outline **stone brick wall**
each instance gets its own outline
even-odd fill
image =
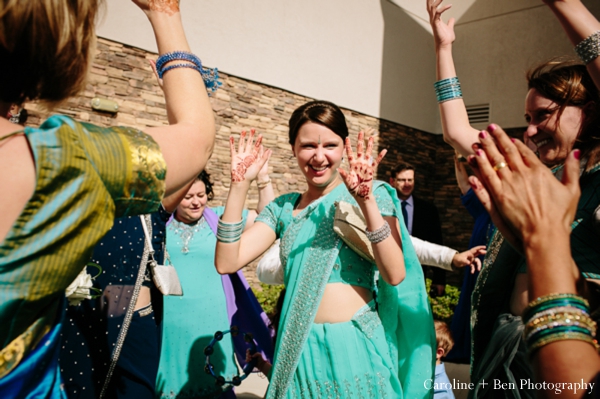
[[[207,169],[211,173],[215,191],[214,205],[224,204],[229,184],[229,136],[254,127],[263,135],[265,146],[274,150],[269,166],[270,174],[277,195],[292,191],[301,191],[305,189],[305,184],[291,151],[287,136],[287,122],[294,109],[312,99],[279,89],[246,80],[220,72],[223,85],[211,98],[217,126],[217,138],[214,153]],[[84,92],[59,107],[56,112],[69,115],[76,119],[104,126],[119,125],[133,126],[141,129],[167,124],[164,98],[147,60],[156,58],[155,54],[100,38],[98,42],[97,55],[90,72],[89,80]],[[459,192],[455,182],[451,148],[443,142],[441,136],[415,130],[408,127],[348,110],[344,110],[352,137],[356,137],[359,130],[371,127],[380,132],[376,137],[376,144],[379,149],[388,148],[388,153],[379,168],[378,177],[382,180],[388,181],[391,169],[402,160],[416,165],[416,195],[435,202],[439,210],[446,244],[460,250],[466,250],[473,222],[460,203]],[[95,96],[116,101],[119,105],[119,111],[115,114],[91,110],[90,102]],[[30,114],[28,125],[37,126],[50,114],[36,103],[25,105]],[[246,205],[253,209],[257,202],[257,189],[253,184]],[[245,270],[250,281],[256,282],[252,267]],[[457,283],[458,276],[449,280]]]

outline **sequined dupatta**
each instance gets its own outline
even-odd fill
[[[339,185],[329,194],[312,203],[293,219],[281,239],[282,258],[286,259],[285,268],[286,295],[282,309],[274,362],[267,399],[282,398],[291,384],[302,351],[309,334],[319,304],[341,246],[341,240],[332,230],[335,200],[342,194],[347,191],[344,185]]]
[[[403,397],[409,399],[421,399],[433,397],[433,389],[426,388],[431,386],[427,381],[433,381],[435,369],[436,340],[432,313],[425,287],[423,272],[415,251],[405,223],[399,223],[406,271],[405,279],[398,286],[392,286],[380,278],[378,284],[377,300],[378,304],[378,312],[385,330],[391,357],[396,361],[397,366],[396,370],[403,390]],[[387,184],[381,184],[380,190],[385,189],[392,198],[395,209],[397,215],[402,215],[400,202],[394,189]]]
[[[279,328],[275,359],[267,399],[283,398],[290,386],[323,293],[342,244],[341,239],[333,232],[334,202],[340,200],[355,203],[344,185],[340,185],[327,195],[311,204],[292,220],[281,239],[281,257],[284,261],[286,292]],[[379,279],[378,298],[379,314],[386,332],[386,337],[405,398],[418,399],[431,397],[434,391],[425,388],[424,382],[434,377],[435,349],[435,336],[431,311],[428,301],[421,267],[404,224],[400,223],[406,269],[406,278],[399,286],[392,286]],[[374,190],[387,190],[385,194],[391,196],[396,216],[401,214],[401,207],[395,191],[392,187],[381,182],[374,182]]]

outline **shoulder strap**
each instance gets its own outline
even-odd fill
[[[108,371],[101,391],[99,397],[101,399],[106,395],[111,379],[115,369],[130,325],[141,287],[145,277],[146,269],[149,259],[153,259],[152,255],[154,252],[150,239],[152,232],[151,220],[149,215],[140,215],[140,219],[146,239],[138,273],[131,299],[129,303],[121,329],[119,332],[114,350],[112,354]]]

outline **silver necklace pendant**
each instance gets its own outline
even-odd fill
[[[204,227],[205,221],[204,217],[201,217],[197,222],[192,224],[188,224],[181,222],[174,219],[173,220],[169,227],[175,234],[181,238],[182,243],[181,251],[185,254],[189,253],[189,243],[193,238],[195,233],[199,232]]]

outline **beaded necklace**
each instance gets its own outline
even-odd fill
[[[177,221],[174,217],[168,227],[171,232],[180,237],[182,246],[181,249],[182,253],[187,254],[189,251],[189,244],[192,239],[194,234],[202,230],[207,224],[203,215],[199,220],[193,223],[189,224]]]

